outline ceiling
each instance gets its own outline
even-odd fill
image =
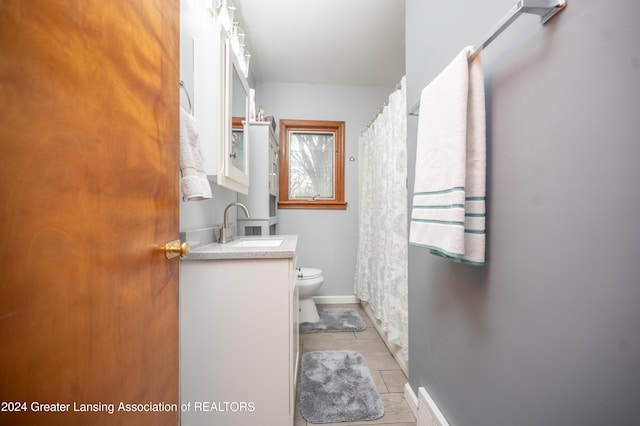
[[[405,19],[405,0],[234,0],[236,7],[234,20],[239,22],[246,34],[245,42],[251,54],[250,69],[257,80],[265,82],[299,83],[341,85],[390,86],[397,84],[405,73],[404,23]]]

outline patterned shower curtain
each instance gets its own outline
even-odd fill
[[[407,182],[407,115],[405,77],[403,77],[400,88],[391,94],[387,104],[367,129],[359,137],[359,235],[355,284],[355,295],[369,304],[384,331],[388,332],[388,340],[402,348],[406,360],[408,355],[408,231]]]

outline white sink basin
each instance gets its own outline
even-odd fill
[[[230,243],[235,247],[241,247],[245,248],[256,247],[277,247],[281,245],[284,239],[241,239]]]

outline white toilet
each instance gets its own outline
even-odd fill
[[[298,276],[297,283],[299,294],[299,301],[300,311],[299,322],[312,322],[314,323],[319,321],[319,317],[315,303],[312,297],[322,285],[324,281],[324,277],[321,269],[313,268],[298,268],[297,272]]]

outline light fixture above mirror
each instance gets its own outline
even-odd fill
[[[249,64],[251,55],[247,48],[246,34],[239,22],[234,21],[236,8],[235,3],[231,0],[213,0],[210,10],[223,31],[227,36],[232,50],[235,54],[240,68],[247,79],[249,75]]]

